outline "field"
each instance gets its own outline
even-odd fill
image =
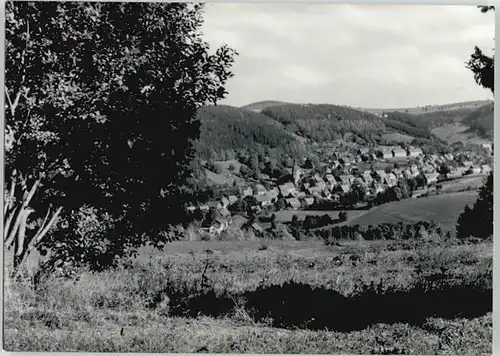
[[[164,253],[143,252],[137,259],[128,261],[115,271],[96,273],[81,271],[72,280],[52,276],[33,291],[28,284],[5,282],[4,349],[11,351],[167,352],[186,352],[311,353],[491,354],[492,323],[491,308],[492,246],[490,242],[472,245],[453,245],[447,246],[419,244],[409,248],[394,242],[346,242],[336,247],[327,247],[319,242],[250,241],[236,242],[176,242],[169,245]]]
[[[223,174],[227,174],[238,173],[241,167],[241,163],[237,160],[235,159],[233,160],[220,161],[216,161],[215,160],[214,165],[220,169]],[[233,166],[235,171],[231,171],[230,167]]]
[[[234,175],[229,173],[221,174],[215,173],[209,170],[205,170],[208,182],[218,185],[223,185],[227,184],[231,186],[234,182],[235,180],[238,182],[243,182],[242,178],[237,177]]]
[[[457,179],[445,182],[442,183],[442,187],[441,192],[447,193],[456,192],[462,191],[467,189],[476,190],[483,186],[485,181],[486,176],[482,175],[478,176],[472,176],[464,177]]]
[[[382,138],[384,140],[388,141],[388,142],[397,144],[399,143],[412,141],[414,138],[414,137],[404,134],[394,132],[396,133],[391,133],[383,135]]]
[[[286,210],[276,212],[276,221],[281,222],[287,222],[291,221],[294,215],[297,215],[299,219],[303,220],[306,216],[311,215],[320,215],[320,216],[325,214],[329,215],[333,219],[337,219],[340,211],[304,211]],[[345,210],[348,219],[353,219],[365,213],[365,210]]]
[[[458,142],[476,144],[489,143],[489,141],[485,139],[479,137],[474,133],[470,131],[469,127],[463,124],[449,124],[451,125],[446,125],[436,128],[431,131],[435,136],[448,142],[451,144]]]
[[[363,226],[376,225],[383,223],[396,223],[400,222],[407,223],[411,223],[419,221],[429,221],[433,220],[441,225],[446,231],[454,231],[456,222],[459,215],[467,204],[473,205],[477,198],[477,191],[466,192],[454,193],[423,198],[407,199],[400,201],[381,205],[372,209],[359,217],[350,220],[349,225],[359,224]]]

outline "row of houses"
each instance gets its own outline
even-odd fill
[[[325,170],[326,174],[322,176],[318,173],[310,174],[311,170],[301,169],[296,166],[290,171],[292,177],[291,181],[268,189],[262,184],[256,184],[253,188],[249,186],[240,188],[239,196],[233,195],[223,198],[218,201],[199,206],[202,211],[208,211],[212,207],[217,209],[224,216],[231,216],[227,208],[239,199],[254,195],[257,204],[255,208],[257,212],[262,208],[274,205],[280,197],[284,197],[287,207],[294,209],[312,205],[317,198],[330,199],[334,201],[339,199],[342,194],[348,194],[355,183],[364,186],[370,194],[376,195],[397,184],[400,179],[411,179],[421,175],[427,185],[437,183],[440,178],[455,179],[467,174],[487,174],[492,170],[487,164],[477,165],[471,160],[463,160],[463,156],[455,158],[453,154],[437,155],[422,155],[421,149],[415,148],[406,150],[392,148],[391,153],[392,157],[403,157],[403,151],[407,157],[418,157],[413,163],[404,168],[395,168],[388,172],[381,170],[367,170],[353,174],[355,165],[350,166],[345,163],[351,163],[353,159],[350,155],[337,153],[333,155],[335,159]],[[442,164],[452,162],[458,159],[462,160],[443,177],[438,171]],[[333,169],[340,167],[345,174],[333,176]],[[366,154],[370,152],[368,148],[360,148],[357,153]],[[197,209],[190,206],[189,210]]]
[[[395,159],[414,158],[422,156],[423,152],[421,148],[415,147],[410,147],[406,149],[398,146],[379,146],[375,152],[376,158],[386,159],[390,160],[391,159]]]

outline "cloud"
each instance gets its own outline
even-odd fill
[[[324,84],[328,82],[328,75],[317,70],[301,65],[284,65],[280,71],[283,77],[300,85],[307,86],[316,86]]]
[[[216,48],[225,42],[240,52],[233,69],[235,75],[227,85],[229,93],[225,103],[237,106],[260,100],[281,100],[295,102],[321,102],[360,106],[383,107],[424,105],[490,98],[489,92],[478,87],[464,65],[476,44],[488,52],[494,45],[494,14],[483,14],[474,6],[422,5],[347,5],[320,3],[240,3],[207,4],[203,32],[207,41]]]

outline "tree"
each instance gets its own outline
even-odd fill
[[[467,206],[460,216],[457,222],[457,237],[462,238],[473,236],[484,239],[487,238],[493,234],[493,175],[491,172],[486,180],[485,184],[480,189],[479,196],[472,209]]]
[[[448,165],[442,164],[444,165],[441,165],[438,172],[443,175],[445,175],[449,173],[450,173],[450,169]]]
[[[21,186],[30,187],[37,184],[43,188],[43,194],[37,195],[29,204],[35,211],[32,215],[34,222],[41,218],[49,206],[62,207],[61,222],[66,221],[85,204],[110,214],[115,220],[114,232],[107,234],[110,261],[128,248],[148,242],[160,247],[165,241],[158,232],[184,218],[178,203],[183,200],[182,185],[190,175],[189,164],[194,155],[192,141],[198,137],[200,124],[195,112],[203,105],[214,104],[226,94],[224,85],[232,75],[230,68],[236,53],[224,45],[211,54],[208,44],[202,40],[200,30],[203,20],[203,6],[184,3],[134,3],[8,2],[6,6],[5,88],[7,101],[5,119],[14,143],[6,158],[6,181],[20,181]],[[56,255],[60,252],[55,246],[65,250],[77,248],[67,234],[77,227],[60,224],[59,229],[48,234],[45,244],[51,244],[51,252]],[[14,199],[18,202],[27,189],[17,189]]]
[[[493,231],[493,174],[490,173],[484,185],[480,190],[479,196],[472,209],[467,206],[464,211],[459,217],[457,224],[457,237],[462,238],[472,235],[482,238],[486,238],[492,235]],[[494,57],[489,57],[483,54],[479,48],[475,46],[475,50],[467,64],[467,68],[473,72],[476,83],[484,88],[489,89],[494,93]],[[493,6],[479,6],[481,12],[485,13],[491,10],[495,10]],[[482,221],[478,225],[476,221]]]
[[[484,54],[480,48],[476,46],[467,63],[466,67],[473,72],[476,83],[486,89],[491,90],[494,94],[494,56],[490,57]],[[478,6],[483,13],[495,10],[494,6]]]
[[[311,158],[307,158],[304,163],[303,166],[303,168],[307,169],[311,169],[315,167],[314,166]]]

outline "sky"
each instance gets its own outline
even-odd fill
[[[311,3],[212,3],[205,6],[205,21],[202,30],[206,41],[214,48],[227,44],[239,53],[233,66],[234,77],[225,86],[229,94],[220,104],[239,106],[262,100],[274,100],[298,103],[324,103],[369,108],[395,108],[443,104],[465,101],[492,99],[490,92],[476,85],[471,72],[464,66],[476,44],[488,54],[493,54],[495,30],[493,12],[483,14],[473,5],[379,5]]]

